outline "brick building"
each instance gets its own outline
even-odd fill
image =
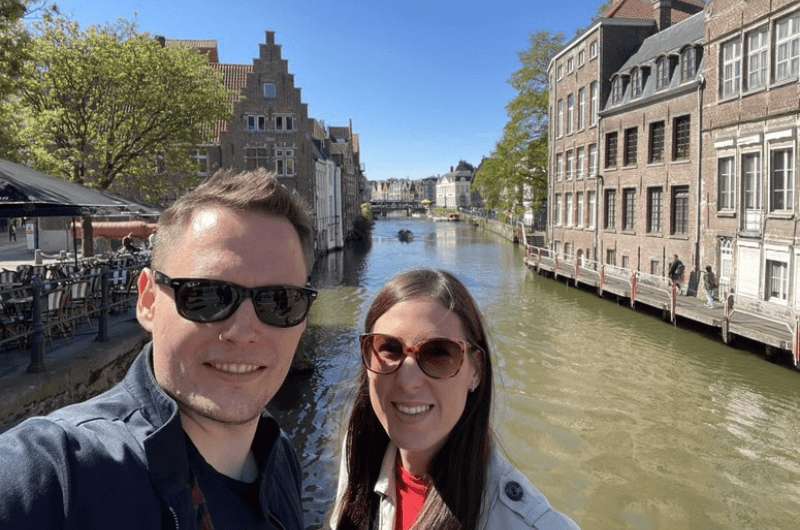
[[[722,288],[735,292],[737,305],[752,305],[759,310],[785,313],[800,307],[800,237],[797,230],[799,210],[797,193],[798,131],[800,124],[800,85],[797,80],[800,67],[800,3],[795,0],[751,1],[713,0],[706,9],[706,61],[704,71],[706,82],[702,109],[703,149],[702,167],[704,187],[702,219],[703,265],[709,264],[719,271]]]

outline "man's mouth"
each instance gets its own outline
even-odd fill
[[[231,374],[249,374],[264,369],[264,367],[259,365],[236,363],[208,363],[208,365],[219,371]]]

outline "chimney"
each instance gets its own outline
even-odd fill
[[[672,0],[653,0],[653,17],[656,22],[659,32],[669,27],[671,23]]]
[[[273,31],[267,31],[266,34],[266,44],[270,45],[274,45],[275,43],[275,32]]]

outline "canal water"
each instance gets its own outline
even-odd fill
[[[552,503],[589,530],[649,529],[800,529],[800,373],[769,363],[751,352],[729,348],[713,338],[679,328],[530,272],[522,263],[521,249],[464,223],[434,223],[421,219],[377,221],[370,246],[329,255],[313,275],[321,296],[312,311],[308,332],[301,347],[315,366],[310,374],[291,376],[270,407],[293,440],[305,471],[303,495],[308,528],[318,528],[325,520],[335,493],[338,447],[359,364],[357,339],[370,298],[397,272],[419,266],[449,269],[467,284],[485,314],[494,348],[498,395],[493,420],[499,439],[512,460],[549,498]],[[411,244],[398,241],[396,234],[403,227],[416,234]]]

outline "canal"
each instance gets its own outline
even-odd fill
[[[444,268],[455,272],[470,288],[486,317],[494,349],[497,384],[494,424],[504,449],[521,470],[547,495],[555,506],[575,518],[585,530],[640,529],[797,529],[800,510],[800,373],[769,363],[751,352],[730,348],[711,337],[674,327],[659,320],[532,273],[524,267],[520,249],[464,223],[434,223],[418,219],[377,221],[371,246],[333,254],[317,267],[313,281],[322,293],[311,314],[309,329],[301,346],[315,367],[310,374],[291,376],[270,407],[294,441],[305,472],[303,497],[309,529],[321,526],[335,494],[338,447],[359,364],[357,340],[370,299],[396,272],[419,266]],[[401,227],[412,230],[416,238],[408,244],[396,240]]]

